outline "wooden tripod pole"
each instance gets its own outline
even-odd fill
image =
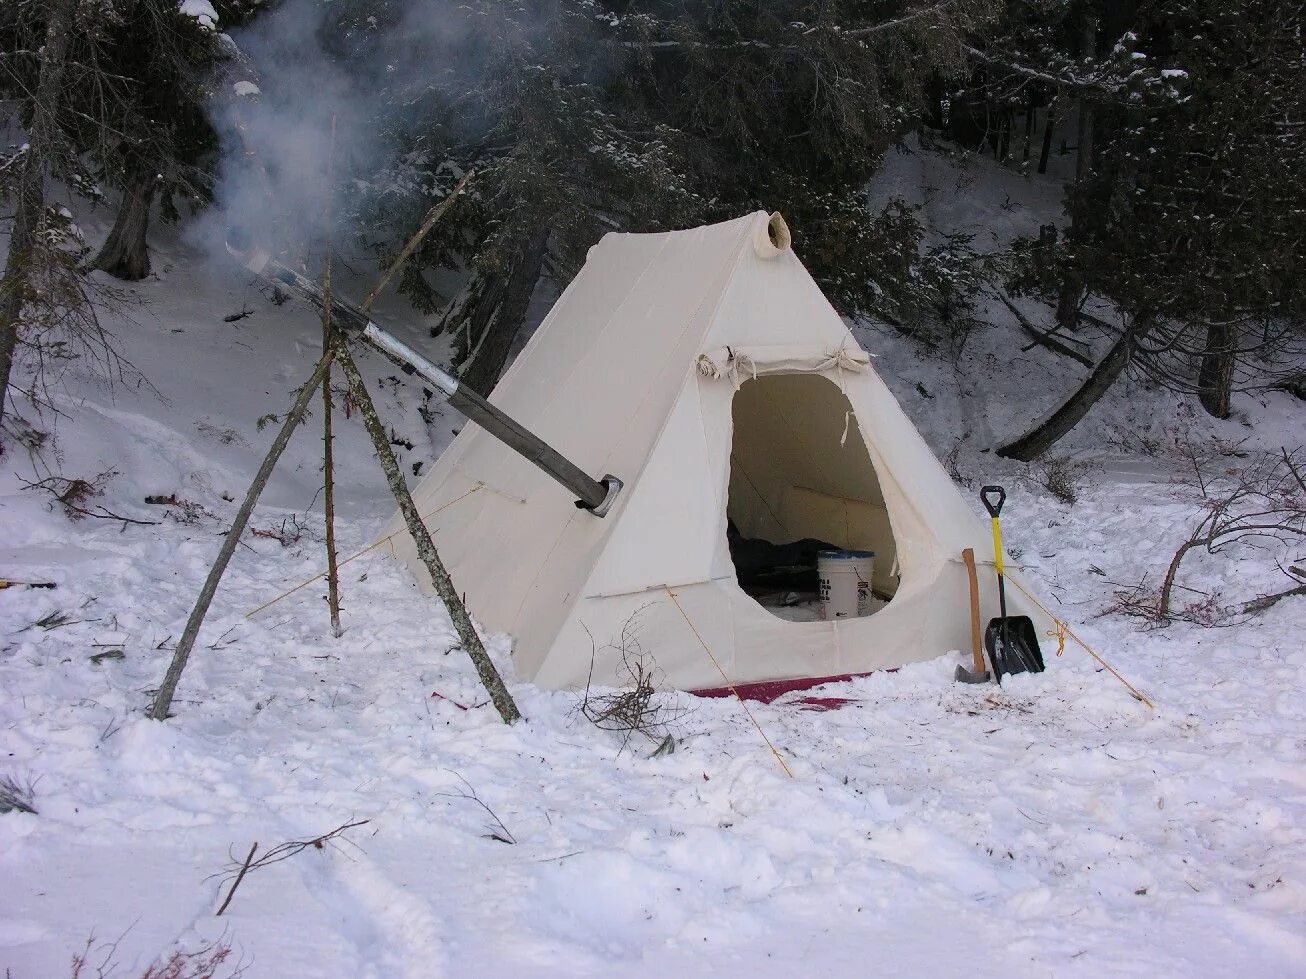
[[[332,632],[337,639],[341,637],[339,582],[335,533],[333,438],[333,402],[331,390],[331,373],[329,367],[321,385],[323,405],[323,438],[325,542],[327,561],[327,580],[329,615]],[[325,216],[325,251],[323,271],[323,351],[330,350],[333,331],[331,293],[332,233],[332,197],[330,184],[332,180],[336,137],[336,117],[332,115],[331,141],[327,167],[327,185]]]
[[[361,308],[365,313],[369,312],[378,295],[382,292],[403,263],[409,258],[434,226],[444,215],[464,190],[474,175],[474,171],[468,171],[457,183],[451,192],[435,205],[430,210],[419,227],[384,271],[377,283],[362,303]]]
[[[463,648],[472,660],[483,685],[504,722],[510,724],[520,719],[521,715],[511,695],[485,649],[424,524],[408,490],[373,402],[343,339],[338,333],[333,336],[334,351],[374,446],[389,485],[420,557],[430,574],[436,592],[447,608]]]
[[[325,350],[310,376],[303,386],[263,461],[229,530],[187,622],[164,679],[157,692],[148,715],[155,720],[167,719],[176,689],[206,614],[222,577],[246,527],[255,505],[296,427],[302,420],[310,400],[326,377],[333,355],[332,350]]]

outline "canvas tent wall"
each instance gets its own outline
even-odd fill
[[[474,426],[467,425],[414,492],[414,499],[473,614],[489,629],[513,634],[517,676],[550,688],[573,687],[593,682],[618,683],[623,644],[652,656],[665,684],[686,689],[865,672],[970,648],[967,587],[960,551],[973,546],[980,561],[993,560],[988,529],[964,500],[791,249],[783,222],[762,212],[722,224],[663,234],[609,234],[599,243],[490,398],[591,474],[616,473],[627,485],[606,519],[579,510],[551,479]],[[768,612],[738,586],[727,542],[727,510],[744,533],[762,537],[807,536],[879,551],[875,585],[893,600],[870,617],[832,622],[787,622]],[[430,583],[397,516],[385,529],[392,551],[429,591]],[[1012,614],[1032,614],[1041,633],[1048,620],[1009,590]],[[984,616],[996,615],[996,588],[984,584]]]

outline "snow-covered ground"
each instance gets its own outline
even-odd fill
[[[1071,611],[1100,651],[1156,703],[1150,711],[1073,645],[1041,675],[1014,677],[1001,688],[954,684],[956,655],[820,690],[849,703],[823,713],[794,693],[769,706],[668,695],[682,709],[676,752],[657,759],[576,717],[577,695],[511,683],[527,721],[508,729],[487,705],[442,609],[381,553],[366,553],[343,568],[345,636],[331,638],[320,581],[250,618],[245,613],[321,568],[318,415],[294,440],[252,524],[266,531],[297,515],[308,527],[295,544],[247,534],[217,598],[167,723],[143,718],[213,554],[276,424],[320,346],[317,321],[294,303],[276,308],[236,269],[203,270],[181,244],[161,252],[134,322],[113,323],[127,355],[158,390],[101,387],[70,374],[57,432],[66,476],[117,471],[94,504],[153,525],[69,518],[51,509],[19,447],[0,458],[0,577],[56,580],[56,590],[0,590],[0,773],[34,784],[37,813],[0,815],[0,964],[16,979],[69,976],[71,956],[87,946],[132,978],[175,949],[230,942],[253,977],[913,975],[917,976],[1306,976],[1306,648],[1306,599],[1290,599],[1233,627],[1152,629],[1112,611],[1116,589],[1158,575],[1191,526],[1194,508],[1169,449],[1177,438],[1269,448],[1301,440],[1306,412],[1286,395],[1239,396],[1240,419],[1210,423],[1181,398],[1127,382],[1066,443],[1082,467],[1076,504],[1055,501],[1029,469],[983,452],[1048,409],[1081,369],[1038,348],[1012,359],[1017,341],[999,333],[977,336],[954,362],[867,327],[859,334],[916,422],[962,478],[1005,480],[1013,492],[1004,521],[1012,550]],[[356,415],[337,422],[342,551],[352,554],[368,542],[392,507]],[[422,390],[367,361],[406,468],[431,461],[461,420],[421,421]],[[1230,604],[1276,587],[1266,555],[1250,549],[1186,564],[1182,583]],[[257,841],[260,853],[364,819],[342,839],[250,873],[220,919],[225,875]],[[929,181],[929,161],[901,160],[897,181]],[[490,649],[511,680],[508,637],[495,636]],[[984,225],[1012,212],[979,202],[971,218]],[[144,504],[145,495],[172,495],[201,508]],[[759,725],[794,774],[788,778],[758,733]],[[995,201],[1016,176],[989,174]]]

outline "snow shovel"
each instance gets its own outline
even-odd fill
[[[990,621],[985,632],[985,642],[996,681],[1000,684],[1002,675],[1029,672],[1035,673],[1044,671],[1045,667],[1033,621],[1027,616],[1008,616],[1006,607],[1004,565],[999,515],[1006,498],[1005,490],[1000,486],[990,486],[981,488],[981,499],[991,518],[994,550],[994,560],[998,583],[1000,616]]]
[[[988,683],[990,679],[990,672],[984,668],[983,649],[980,626],[979,590],[973,549],[967,548],[962,551],[963,561],[966,567],[969,582],[973,669],[969,669],[961,664],[957,665],[954,677],[955,681],[970,684]]]

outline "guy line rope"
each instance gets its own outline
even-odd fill
[[[662,586],[686,622],[693,634],[707,654],[709,658],[720,674],[727,688],[733,693],[747,716],[771,751],[782,769],[789,778],[793,779],[794,775],[749,708],[746,702],[732,683],[707,644],[679,602],[676,595],[669,586]]]
[[[325,576],[327,572],[323,571],[285,591],[261,605],[246,613],[245,618],[249,619],[258,613]],[[397,536],[406,532],[406,529],[401,529],[355,552],[339,562],[337,567],[342,567],[355,559],[391,541]],[[421,517],[423,523],[445,509],[459,502],[484,487],[483,482],[478,484],[459,496]]]

